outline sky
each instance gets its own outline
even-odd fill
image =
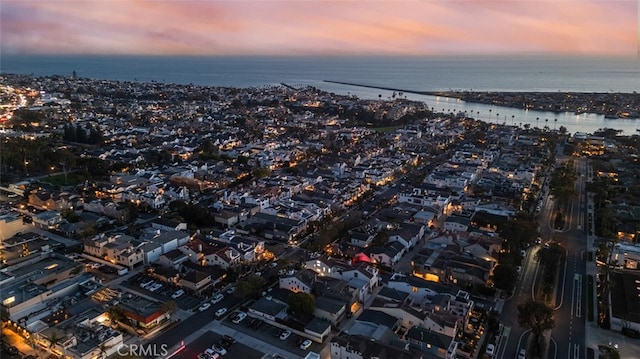
[[[640,10],[639,0],[503,0],[499,1],[469,0],[228,0],[0,0],[0,51],[4,54],[89,54],[178,55],[456,55],[545,54],[572,55],[638,55],[640,31],[638,21]]]

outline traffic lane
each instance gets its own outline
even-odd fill
[[[213,344],[216,344],[222,337],[222,335],[209,331],[208,331],[187,345],[183,350],[173,357],[179,359],[196,359],[198,354],[204,352],[207,348],[211,348]],[[261,358],[265,354],[237,342],[230,346],[224,356],[224,358],[231,358],[256,359]]]

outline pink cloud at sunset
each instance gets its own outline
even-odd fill
[[[638,51],[638,4],[636,0],[598,1],[583,0],[539,1],[506,0],[500,1],[466,0],[391,1],[373,0],[336,1],[308,0],[277,1],[257,0],[246,1],[136,0],[3,0],[0,9],[0,43],[2,53],[102,54],[263,55],[350,55],[373,54],[389,55],[488,54],[516,54],[525,53],[635,55]]]

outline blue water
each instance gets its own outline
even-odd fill
[[[392,94],[387,91],[326,83],[322,80],[331,80],[420,91],[455,90],[498,91],[565,91],[588,92],[632,92],[640,90],[640,65],[637,58],[517,57],[242,57],[108,56],[62,56],[4,55],[0,58],[0,72],[41,75],[70,75],[75,70],[79,77],[129,81],[149,81],[231,87],[254,87],[276,85],[283,82],[292,85],[310,85],[330,92],[355,95],[361,98],[387,98]],[[593,131],[605,127],[622,129],[626,133],[634,133],[640,126],[639,120],[605,120],[603,116],[589,114],[577,115],[570,113],[559,114],[535,111],[528,111],[467,103],[455,100],[405,93],[407,98],[424,101],[431,107],[448,111],[466,111],[488,121],[512,123],[527,123],[541,127],[547,124],[551,127],[564,125],[570,131]]]

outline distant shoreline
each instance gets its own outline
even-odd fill
[[[515,108],[526,110],[548,111],[558,113],[568,112],[581,113],[592,113],[602,115],[607,119],[640,119],[640,97],[637,93],[611,92],[530,92],[524,91],[520,92],[468,91],[426,91],[410,90],[391,87],[368,85],[340,81],[324,80],[322,82],[358,87],[368,88],[430,96],[435,96],[459,99],[466,102]]]

